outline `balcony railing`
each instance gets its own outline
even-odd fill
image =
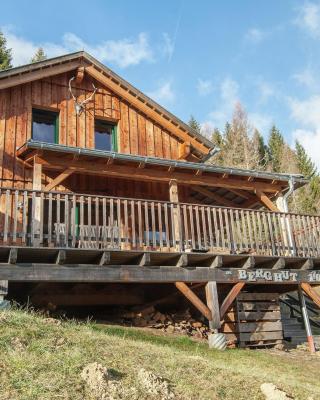
[[[211,206],[196,204],[166,202],[114,197],[107,197],[26,190],[0,189],[0,244],[7,245],[37,247],[58,247],[102,249],[121,249],[189,252],[193,251],[210,252],[218,254],[252,254],[274,256],[319,257],[320,252],[320,216],[314,216]]]

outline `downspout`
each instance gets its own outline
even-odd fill
[[[285,217],[286,223],[286,227],[288,235],[289,246],[291,255],[295,255],[296,254],[295,241],[294,243],[293,233],[290,225],[290,221],[288,216]],[[287,213],[289,212],[288,205],[288,197],[293,193],[294,189],[294,180],[293,176],[291,176],[289,182],[288,180],[289,185],[289,189],[283,196],[283,204],[284,212]]]

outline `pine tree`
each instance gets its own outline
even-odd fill
[[[3,33],[0,30],[0,70],[5,70],[11,68],[12,68],[12,49],[9,49],[6,47],[7,43],[6,39]]]
[[[284,139],[282,135],[275,125],[273,125],[271,129],[268,144],[269,152],[270,152],[272,171],[275,172],[281,172],[281,163],[283,155],[284,147]]]
[[[193,115],[191,115],[190,118],[189,123],[188,121],[189,126],[193,129],[198,133],[202,132],[201,131],[201,127],[197,120],[195,119]]]
[[[33,63],[45,60],[46,58],[47,60],[47,56],[44,51],[42,47],[39,47],[34,55],[31,59],[30,62]]]
[[[264,170],[268,169],[270,161],[270,155],[268,146],[265,144],[263,136],[260,133],[256,128],[254,132],[252,140],[256,147],[259,155],[259,167]]]
[[[295,149],[299,171],[302,174],[307,178],[309,179],[316,175],[317,171],[317,170],[314,163],[308,155],[303,147],[298,140],[296,140],[295,145]]]

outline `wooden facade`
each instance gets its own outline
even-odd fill
[[[275,200],[283,197],[294,179],[293,189],[306,183],[302,177],[225,168],[203,163],[210,156],[213,144],[88,55],[81,52],[0,73],[0,279],[4,281],[47,282],[172,283],[210,322],[210,327],[216,331],[226,326],[223,317],[229,314],[238,295],[249,285],[252,292],[268,285],[279,292],[288,291],[300,284],[310,297],[316,296],[310,285],[320,283],[320,217],[285,213],[277,207]],[[54,112],[58,115],[57,144],[33,141],[33,109]],[[117,149],[96,152],[95,120],[107,121],[115,126]],[[190,288],[191,282],[206,284],[206,305]],[[246,330],[241,342],[261,337],[262,333]],[[88,101],[78,113],[69,88],[70,83],[77,102]],[[250,322],[250,329],[261,324]],[[273,339],[280,339],[281,334],[277,332]],[[234,330],[233,336],[244,332]]]

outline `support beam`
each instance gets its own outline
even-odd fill
[[[245,284],[244,282],[238,282],[238,283],[234,285],[224,300],[221,306],[220,311],[220,316],[221,320],[222,320],[224,316],[240,292],[243,288]]]
[[[199,186],[191,186],[192,189],[213,200],[219,204],[217,205],[221,205],[229,207],[234,207],[234,203],[231,201],[215,193],[214,193],[207,189],[203,187]]]
[[[57,186],[70,176],[72,174],[75,172],[74,169],[70,168],[67,168],[66,170],[62,172],[47,185],[46,185],[44,189],[45,191],[49,191],[56,187]]]
[[[78,85],[82,83],[84,76],[85,69],[84,66],[82,66],[78,68],[76,74],[75,79],[75,83]]]
[[[210,329],[212,329],[216,331],[221,327],[221,323],[219,305],[217,288],[217,284],[215,281],[212,281],[208,282],[205,289],[206,293],[206,298],[208,307],[210,310],[211,318],[207,318],[209,319],[209,325]]]
[[[275,212],[279,212],[280,211],[277,207],[270,199],[262,190],[256,189],[256,194],[260,202],[265,205],[268,209]]]
[[[179,145],[178,159],[181,160],[186,160],[187,158],[190,154],[191,150],[191,146],[190,142],[185,142],[180,144]]]
[[[183,282],[175,282],[175,285],[178,290],[198,309],[204,317],[211,321],[212,318],[210,309],[206,306],[198,296]]]
[[[300,284],[298,287],[298,291],[301,308],[301,310],[304,322],[306,333],[310,351],[311,353],[315,353],[315,346],[313,337],[309,318],[304,295]]]
[[[301,287],[302,289],[315,304],[320,308],[320,297],[318,293],[313,289],[309,283],[301,283]]]

